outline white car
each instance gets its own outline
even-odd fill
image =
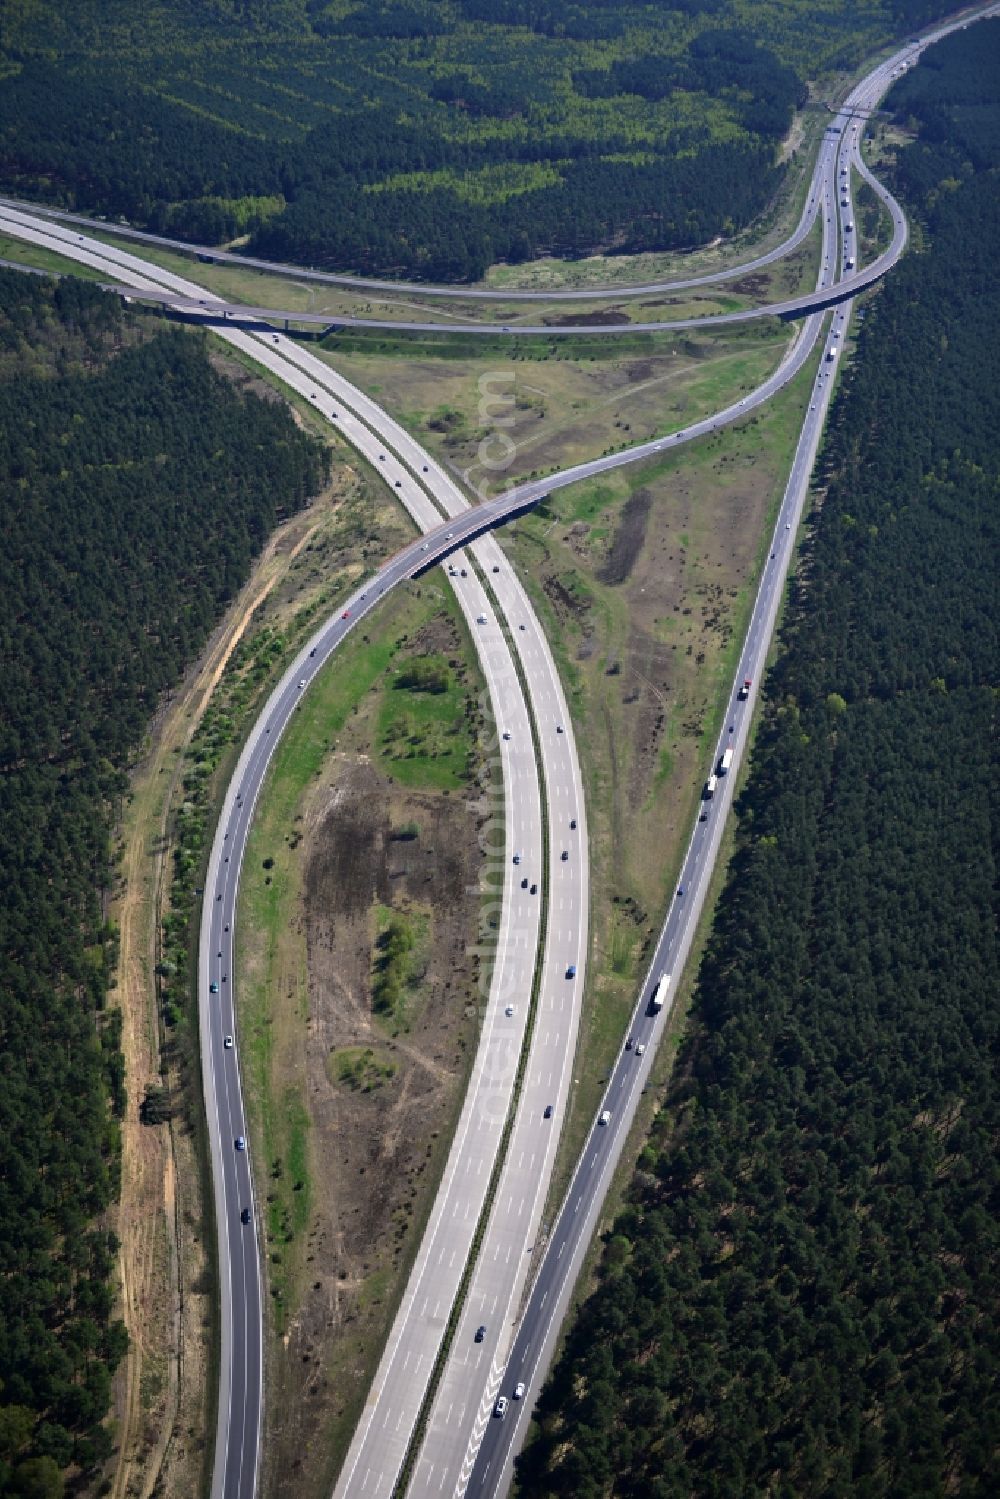
[[[487,622],[487,618],[484,614],[480,614],[477,618],[477,623],[484,626]]]
[[[522,1399],[526,1390],[526,1386],[524,1382],[518,1382],[513,1392],[513,1397],[516,1401]]]
[[[232,1035],[226,1035],[224,1038],[224,1049],[232,1049],[234,1044],[234,1040]]]
[[[611,1114],[609,1110],[603,1110],[599,1117],[598,1124],[601,1126],[607,1126],[609,1123],[611,1118]]]
[[[501,1395],[498,1398],[494,1407],[494,1416],[501,1419],[504,1417],[509,1403],[507,1397]]]

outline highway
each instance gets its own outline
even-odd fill
[[[456,1288],[463,1263],[461,1243],[471,1240],[497,1145],[526,1024],[541,907],[524,895],[508,854],[515,845],[533,870],[547,870],[550,924],[524,1091],[491,1221],[435,1404],[411,1493],[464,1492],[502,1492],[531,1400],[513,1402],[504,1422],[488,1415],[495,1393],[522,1379],[537,1392],[575,1276],[648,1072],[662,1023],[644,1015],[645,989],[632,1028],[645,1053],[624,1051],[605,1094],[610,1123],[594,1126],[533,1287],[515,1342],[511,1342],[554,1152],[557,1129],[542,1131],[544,1105],[553,1102],[557,1124],[567,1097],[586,956],[586,832],[582,794],[565,705],[550,651],[522,592],[493,540],[473,545],[481,573],[453,580],[477,641],[499,714],[497,751],[512,829],[504,851],[500,981],[491,990],[473,1083],[437,1205],[337,1494],[392,1493],[446,1315],[448,1276]],[[202,1045],[223,1279],[222,1387],[213,1496],[252,1496],[257,1488],[261,1410],[261,1290],[249,1154],[234,1147],[245,1136],[237,1047],[225,1048],[222,1037],[235,1034],[233,945],[240,861],[259,788],[278,738],[315,671],[389,587],[449,557],[484,526],[502,520],[550,489],[687,441],[744,416],[788,381],[809,357],[823,319],[815,310],[806,317],[781,367],[760,390],[689,429],[526,486],[470,512],[452,482],[406,434],[326,367],[276,332],[263,335],[224,324],[219,331],[300,390],[377,465],[429,532],[396,555],[308,644],[278,686],[247,745],[225,800],[211,862],[200,947]],[[719,751],[731,742],[735,765],[692,833],[678,895],[668,915],[651,971],[680,973],[715,856],[773,624],[832,380],[820,369],[739,670],[753,679],[747,700],[733,696]],[[848,159],[874,184],[857,155],[857,131],[849,124],[838,159],[832,136],[821,152],[813,195],[824,216],[824,265],[812,307],[828,302],[835,272],[829,239],[836,174]],[[0,214],[9,231],[122,276],[126,257],[17,209]],[[135,289],[203,304],[200,287],[167,287],[167,272],[137,261]],[[546,849],[532,743],[533,725],[541,748],[549,833]],[[531,689],[526,703],[496,606],[519,647]],[[865,80],[882,91],[909,48]],[[903,216],[892,203],[894,259],[906,244]],[[848,301],[833,316],[840,339],[851,307]],[[477,1318],[488,1326],[482,1346],[470,1336]],[[579,847],[571,843],[567,814],[578,822]]]

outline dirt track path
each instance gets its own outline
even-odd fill
[[[160,920],[167,893],[168,820],[184,765],[184,754],[231,655],[255,612],[318,528],[301,514],[271,537],[248,583],[211,641],[205,655],[154,727],[150,752],[133,776],[131,802],[122,831],[121,886],[110,913],[120,930],[118,993],[123,1016],[122,1040],[130,1105],[122,1126],[122,1187],[117,1226],[123,1314],[131,1344],[115,1384],[119,1443],[111,1491],[112,1499],[149,1499],[163,1472],[183,1398],[188,1416],[204,1410],[206,1395],[196,1359],[185,1356],[180,1260],[181,1204],[200,1219],[197,1182],[181,1183],[177,1178],[174,1128],[145,1128],[138,1109],[148,1084],[160,1082],[159,1026],[154,978]],[[180,1493],[197,1491],[196,1472],[178,1478]],[[184,1443],[193,1454],[198,1443]]]

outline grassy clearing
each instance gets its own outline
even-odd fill
[[[376,933],[372,965],[372,1005],[376,1015],[397,1027],[404,1027],[412,1022],[413,1010],[427,965],[432,935],[432,917],[429,909],[420,910],[410,904],[405,911],[381,906],[375,912]]]
[[[386,1059],[383,1047],[355,1046],[332,1050],[327,1059],[327,1073],[333,1083],[369,1093],[383,1085],[395,1075],[396,1064]]]
[[[664,336],[639,335],[605,343],[530,341],[519,347],[469,347],[458,340],[434,338],[420,343],[331,339],[319,352],[335,369],[378,397],[380,403],[481,494],[489,495],[511,481],[544,473],[680,429],[758,385],[777,366],[790,336],[787,327],[768,320],[752,327]]]
[[[467,781],[471,746],[466,729],[466,692],[444,656],[421,657],[421,664],[429,673],[424,686],[403,665],[394,672],[395,680],[382,694],[377,730],[378,764],[402,785],[456,790]]]

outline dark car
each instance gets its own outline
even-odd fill
[[[245,1225],[249,1224],[251,1215],[249,1207],[243,1207],[241,1214],[241,1223]]]
[[[537,893],[537,884],[532,882],[529,893],[533,895]]]
[[[486,1329],[485,1325],[480,1325],[477,1329],[474,1341],[477,1343],[482,1343],[485,1337]]]
[[[546,1120],[553,1116],[553,1106],[550,1104],[545,1107],[543,1116]]]

